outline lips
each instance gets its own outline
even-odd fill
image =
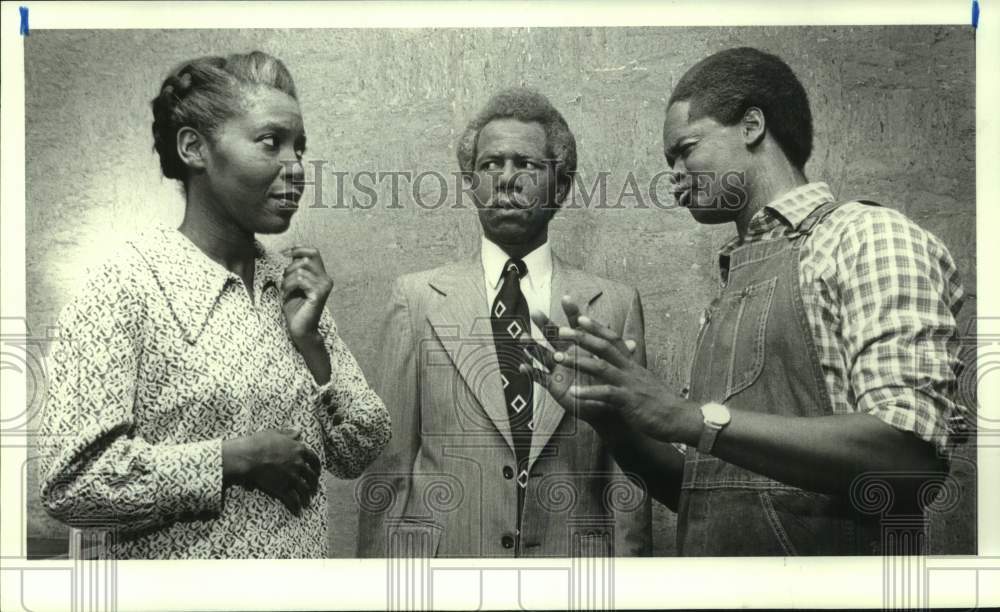
[[[684,188],[686,189],[677,190],[673,192],[674,197],[676,202],[679,207],[687,207],[690,203],[690,188]]]
[[[503,195],[497,195],[490,201],[489,208],[495,209],[499,211],[514,211],[525,210],[531,206],[516,195],[511,196]]]
[[[302,193],[301,191],[288,191],[285,192],[269,194],[270,198],[279,202],[282,209],[295,210],[298,208],[298,203],[301,197]]]

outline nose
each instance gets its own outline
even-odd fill
[[[305,181],[304,168],[302,161],[297,155],[293,157],[282,161],[282,178],[286,183],[290,183],[299,186],[303,185]]]
[[[513,188],[519,190],[519,187],[517,183],[518,175],[518,169],[512,159],[507,159],[504,163],[502,170],[498,178],[498,188],[505,191],[509,190]]]
[[[685,185],[687,181],[687,172],[686,167],[683,161],[679,159],[676,159],[671,167],[670,177],[670,181],[675,191]]]

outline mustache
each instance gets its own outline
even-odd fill
[[[488,208],[512,209],[510,208],[521,209],[530,208],[533,204],[520,193],[512,192],[496,192],[488,202]]]

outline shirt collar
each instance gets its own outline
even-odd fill
[[[532,289],[544,288],[551,277],[552,267],[552,254],[550,245],[547,241],[523,257],[522,260],[527,268],[527,273],[524,278],[528,280]],[[494,290],[498,289],[502,281],[502,272],[505,264],[510,257],[504,250],[484,236],[482,239],[481,254],[486,285]]]
[[[748,227],[747,242],[773,230],[780,224],[784,224],[789,231],[797,227],[808,217],[811,212],[821,205],[834,200],[833,195],[828,185],[824,182],[814,182],[799,186],[783,194],[766,205],[753,216]],[[734,248],[744,242],[737,236],[726,242],[722,249],[724,251]]]
[[[192,345],[200,335],[220,295],[230,283],[238,281],[239,277],[211,259],[178,230],[158,227],[132,242],[132,246],[136,249],[148,266],[160,289],[164,295],[175,318],[185,332],[185,337]],[[285,263],[268,252],[259,242],[255,241],[255,291],[261,291],[270,284],[280,285]]]
[[[835,199],[826,182],[812,182],[797,187],[783,194],[766,205],[753,216],[748,227],[747,237],[744,241],[738,236],[731,238],[720,248],[718,257],[720,272],[724,280],[727,277],[730,255],[740,245],[760,238],[774,230],[780,225],[784,225],[787,231],[793,230],[801,224],[814,209]]]
[[[815,209],[821,205],[834,200],[831,190],[825,182],[812,182],[797,187],[783,194],[768,204],[751,219],[750,225],[752,233],[755,226],[767,225],[767,219],[775,219],[784,223],[790,229],[796,228]]]

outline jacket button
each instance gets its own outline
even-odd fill
[[[501,543],[504,548],[509,549],[514,547],[514,540],[513,536],[509,535],[504,535],[501,539]]]
[[[514,474],[514,469],[510,466],[504,466],[502,472],[505,479],[512,479]]]

